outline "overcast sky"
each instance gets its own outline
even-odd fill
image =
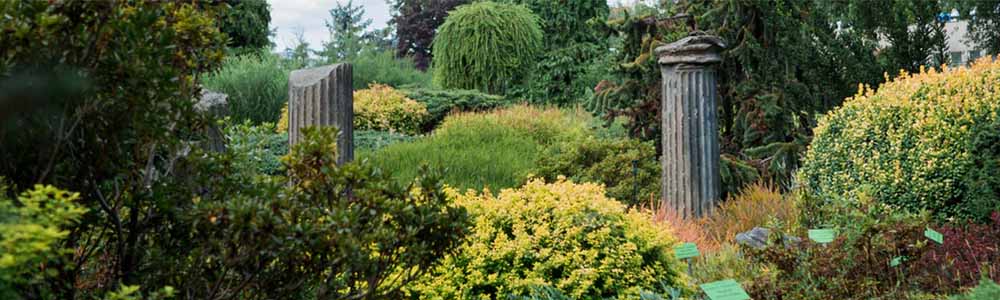
[[[276,29],[276,34],[273,38],[276,45],[276,50],[281,51],[290,45],[294,44],[296,32],[301,31],[313,50],[321,48],[323,42],[328,40],[328,32],[325,26],[325,22],[329,17],[329,10],[336,6],[337,1],[345,4],[348,0],[267,0],[271,6],[271,27]],[[361,5],[365,10],[365,17],[372,19],[372,29],[385,27],[390,18],[388,5],[385,0],[354,0],[354,5]],[[608,0],[609,4],[636,2],[636,0]]]

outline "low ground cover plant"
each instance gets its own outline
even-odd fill
[[[521,105],[486,113],[464,113],[449,116],[439,128],[428,136],[410,143],[401,143],[390,145],[364,156],[398,179],[411,178],[418,166],[425,164],[447,170],[443,180],[451,186],[462,189],[470,188],[477,189],[488,187],[494,191],[518,186],[525,182],[542,149],[550,144],[586,137],[590,131],[586,124],[590,116],[583,111],[573,110],[547,109]]]
[[[449,191],[449,195],[460,205],[469,209],[474,224],[466,241],[456,253],[445,258],[443,264],[429,277],[415,286],[414,291],[420,293],[423,299],[500,299],[529,296],[541,289],[559,297],[547,299],[636,299],[642,291],[667,294],[670,287],[687,290],[679,262],[673,257],[672,248],[676,241],[665,228],[654,225],[647,214],[628,211],[623,204],[607,197],[601,185],[586,183],[578,184],[562,179],[549,183],[534,178],[521,188],[503,190],[496,197],[489,193]]]
[[[426,119],[422,127],[424,132],[429,132],[439,125],[445,118],[448,114],[460,112],[482,112],[504,107],[509,106],[512,101],[502,96],[488,94],[474,90],[448,89],[449,90],[428,88],[405,87],[399,90],[408,97],[416,101],[424,104],[427,108],[429,115]]]
[[[940,218],[956,217],[986,220],[1000,205],[1000,131],[1000,92],[995,85],[1000,81],[1000,62],[985,58],[966,68],[949,68],[942,72],[933,70],[912,74],[905,73],[875,89],[861,87],[857,95],[847,100],[844,105],[821,118],[799,174],[800,182],[822,202],[856,199],[857,194],[864,193],[880,201],[904,208],[910,211],[929,210]]]

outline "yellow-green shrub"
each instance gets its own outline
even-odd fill
[[[354,121],[355,130],[370,130],[400,132],[406,134],[418,134],[424,119],[430,116],[424,104],[414,101],[401,92],[387,85],[377,84],[371,84],[368,89],[354,91],[353,96]],[[281,132],[286,132],[288,127],[288,107],[287,102],[282,110],[277,130]]]
[[[409,134],[418,134],[424,119],[429,116],[425,105],[408,98],[401,92],[389,86],[380,84],[371,84],[368,89],[359,90],[354,92],[354,124],[356,130],[370,130],[393,131]]]
[[[899,206],[911,211],[926,209],[941,217],[952,216],[982,218],[1000,205],[1000,111],[1000,63],[983,59],[968,68],[949,69],[943,72],[923,71],[918,74],[904,74],[882,85],[877,91],[863,86],[857,95],[846,100],[843,106],[820,118],[814,138],[798,176],[800,181],[821,205],[833,199],[851,199],[861,191],[881,202]]]
[[[625,205],[606,197],[602,186],[589,183],[577,184],[560,179],[552,184],[534,178],[521,188],[504,190],[495,198],[489,191],[479,194],[471,190],[463,195],[451,189],[450,194],[474,216],[474,225],[466,242],[457,253],[446,258],[433,277],[417,284],[413,290],[425,299],[506,299],[510,296],[526,296],[538,289],[555,290],[570,299],[596,299],[637,298],[641,290],[664,293],[667,287],[686,288],[679,264],[671,251],[676,241],[665,228],[653,224],[650,215],[626,211]]]

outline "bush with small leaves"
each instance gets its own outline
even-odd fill
[[[459,204],[469,209],[474,219],[474,225],[467,240],[456,253],[445,258],[443,265],[435,269],[431,276],[415,285],[412,291],[425,299],[498,299],[536,295],[541,291],[555,291],[569,299],[634,299],[643,291],[666,294],[669,287],[688,289],[682,275],[681,265],[673,256],[672,248],[676,241],[667,230],[653,224],[649,215],[627,210],[624,205],[606,197],[603,187],[589,183],[577,184],[563,180],[549,183],[534,178],[521,188],[503,190],[497,197],[488,192],[480,194],[470,190],[463,194],[451,189],[448,194]]]

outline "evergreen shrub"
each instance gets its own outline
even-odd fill
[[[476,89],[484,92],[504,94],[508,89],[519,84],[527,75],[530,66],[534,64],[542,46],[542,33],[538,18],[525,6],[484,1],[460,6],[450,12],[444,23],[439,27],[433,43],[434,55],[434,83],[443,88]]]
[[[561,176],[566,176],[574,181],[600,183],[605,185],[608,197],[616,199],[631,206],[639,206],[650,198],[659,199],[660,185],[659,178],[660,166],[657,160],[654,146],[650,143],[632,139],[602,139],[588,137],[583,139],[575,139],[568,142],[554,145],[546,150],[539,160],[538,166],[532,173],[547,180],[554,180]],[[637,168],[633,174],[633,161],[635,161]]]
[[[685,289],[681,265],[674,257],[672,248],[676,242],[667,229],[654,225],[649,215],[627,210],[623,204],[604,196],[606,191],[599,185],[590,183],[577,184],[561,179],[551,183],[534,178],[521,188],[503,190],[498,196],[470,191],[463,194],[451,189],[448,194],[460,205],[469,209],[474,224],[466,241],[456,253],[444,259],[442,265],[432,272],[431,277],[413,287],[424,299],[508,299],[527,296],[538,290],[554,291],[568,299],[606,299],[637,298],[642,291],[666,294],[668,287]]]
[[[422,71],[416,68],[413,61],[408,58],[397,58],[392,51],[386,51],[366,50],[361,52],[358,56],[349,62],[353,65],[353,84],[355,90],[363,89],[374,83],[379,83],[395,87],[410,86],[425,87],[423,88],[431,87],[432,83],[432,77],[431,73]]]
[[[424,132],[430,131],[442,122],[449,113],[456,112],[473,112],[486,111],[507,106],[510,104],[510,100],[502,96],[488,94],[473,90],[463,90],[453,89],[445,90],[441,89],[419,88],[404,88],[399,90],[410,98],[416,101],[424,104],[427,108],[429,115],[425,120],[423,127]]]
[[[983,220],[1000,206],[1000,95],[1000,62],[983,59],[968,68],[950,68],[942,72],[922,71],[918,74],[904,74],[884,84],[876,91],[868,87],[861,87],[857,95],[846,100],[843,106],[822,117],[814,131],[815,135],[799,174],[799,180],[821,205],[835,199],[850,199],[862,192],[882,202],[904,208],[910,211],[929,210],[939,217],[956,217]]]

